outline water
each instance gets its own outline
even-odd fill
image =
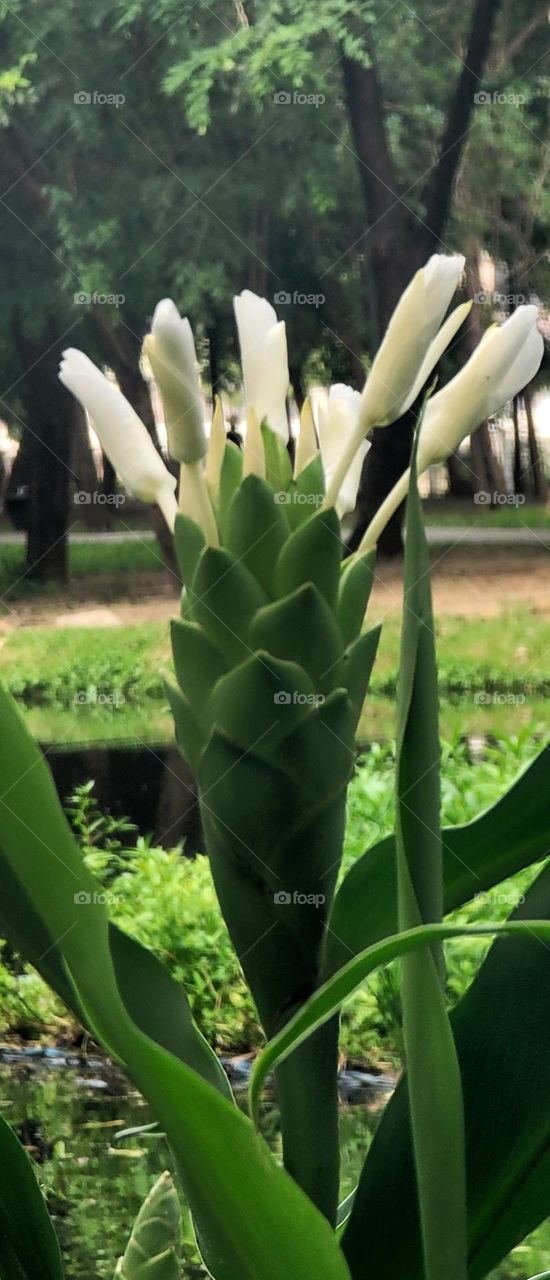
[[[65,1260],[67,1280],[105,1280],[113,1276],[116,1259],[123,1250],[132,1222],[152,1183],[164,1168],[174,1169],[165,1138],[155,1133],[116,1140],[117,1132],[152,1120],[146,1103],[118,1071],[99,1058],[89,1058],[86,1064],[73,1057],[68,1062],[54,1056],[47,1064],[37,1059],[0,1066],[0,1095],[3,1114],[12,1123],[36,1163],[38,1176],[52,1215]],[[354,1189],[384,1099],[376,1094],[369,1104],[341,1107],[342,1196]],[[550,1267],[550,1225],[545,1225],[495,1273],[492,1280],[523,1280]],[[204,1274],[199,1267],[189,1226],[184,1220],[185,1247],[183,1280],[196,1280]],[[264,1133],[276,1151],[280,1150],[276,1110],[269,1102],[264,1109]]]

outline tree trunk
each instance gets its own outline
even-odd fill
[[[533,486],[535,500],[545,503],[548,497],[548,486],[535,428],[532,410],[532,400],[531,389],[528,385],[523,392],[527,420],[530,467],[533,478]]]
[[[524,469],[522,463],[522,459],[521,440],[519,426],[519,407],[520,401],[519,396],[515,396],[513,402],[514,447],[513,475],[514,481],[514,493],[520,495],[524,495]]]
[[[54,348],[42,355],[42,347],[20,336],[20,346],[27,368],[20,385],[20,394],[24,408],[29,491],[27,561],[27,571],[30,577],[44,581],[66,581],[68,574],[68,552],[67,537],[71,481],[76,479],[70,465],[72,432],[74,427],[75,411],[73,398],[60,382],[57,375],[62,350]],[[71,507],[71,523],[75,522],[78,508]]]
[[[372,37],[361,28],[370,59],[369,68],[344,55],[342,59],[344,88],[349,120],[359,167],[359,176],[364,193],[369,227],[360,247],[369,255],[369,266],[376,303],[377,333],[371,335],[372,346],[378,345],[395,305],[410,278],[431,252],[439,250],[450,210],[455,179],[463,152],[473,108],[473,96],[486,66],[495,22],[502,0],[475,0],[462,71],[454,87],[440,144],[438,161],[431,169],[423,197],[424,213],[422,219],[415,218],[401,201],[385,123],[383,98]],[[364,491],[361,495],[361,517],[357,532],[358,537],[401,473],[404,452],[409,454],[414,419],[409,415],[391,429],[375,432],[364,473]],[[378,544],[380,554],[395,555],[401,551],[402,511],[398,511],[386,528]]]

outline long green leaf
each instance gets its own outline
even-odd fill
[[[481,1280],[550,1213],[550,949],[540,921],[550,921],[550,869],[548,865],[531,887],[513,919],[526,931],[494,943],[470,988],[451,1015],[461,1070],[465,1110],[468,1205],[469,1280]],[[384,1273],[387,1266],[388,1237],[392,1239],[392,1280],[424,1280],[406,1088],[400,1084],[385,1110],[368,1154],[342,1244],[355,1280],[367,1280]],[[399,1212],[399,1232],[394,1232],[396,1206]]]
[[[396,783],[396,851],[398,918],[401,931],[442,920],[443,911],[443,880],[440,818],[438,692],[429,560],[416,473],[417,434],[412,453],[406,524],[404,595],[397,702]],[[401,981],[404,1046],[426,1280],[466,1280],[467,1254],[465,1144],[461,1079],[456,1049],[445,1004],[443,959],[439,948],[416,950],[403,959]]]
[[[348,962],[307,1000],[280,1032],[271,1039],[256,1060],[252,1073],[250,1087],[251,1110],[257,1115],[261,1091],[270,1072],[290,1055],[337,1012],[343,1004],[378,968],[419,948],[437,944],[451,938],[516,934],[533,936],[544,942],[550,940],[550,922],[545,920],[529,920],[524,922],[509,921],[484,925],[449,925],[445,923],[419,926],[397,934],[373,945]]]
[[[143,1032],[195,1070],[230,1099],[231,1091],[227,1077],[216,1056],[195,1025],[183,987],[174,981],[160,960],[150,951],[110,922],[109,927],[109,943],[119,989],[129,1014]],[[62,956],[53,936],[47,930],[5,857],[0,852],[0,934],[22,953],[82,1022],[85,1017],[66,973]]]
[[[30,1161],[14,1132],[0,1115],[0,1274],[3,1280],[62,1280],[63,1274],[59,1245]]]
[[[493,806],[467,824],[443,829],[444,913],[454,911],[480,892],[485,891],[527,866],[545,857],[550,851],[550,808],[547,797],[550,784],[550,745],[546,745],[518,777],[509,789]],[[394,836],[388,836],[373,846],[353,865],[343,881],[335,898],[329,924],[323,968],[323,980],[346,962],[350,955],[358,953],[382,937],[395,933],[397,928],[397,896]]]
[[[96,883],[86,867],[57,802],[51,778],[12,700],[0,689],[0,765],[4,789],[0,802],[0,835],[4,853],[48,931],[55,939],[87,1021],[111,1055],[124,1063],[158,1117],[176,1154],[184,1185],[198,1228],[202,1247],[216,1280],[278,1280],[282,1271],[291,1280],[301,1280],[308,1274],[327,1280],[349,1280],[348,1270],[329,1226],[288,1175],[281,1170],[265,1144],[257,1138],[249,1121],[196,1073],[143,1034],[129,1016],[119,991],[109,945],[109,925],[105,906],[95,895]],[[32,771],[32,801],[29,805],[29,775]]]

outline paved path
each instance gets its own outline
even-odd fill
[[[456,544],[489,547],[493,546],[534,547],[550,548],[550,529],[534,529],[526,526],[518,528],[499,528],[452,526],[446,527],[430,525],[427,529],[427,540],[430,545]]]

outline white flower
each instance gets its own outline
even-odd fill
[[[421,429],[418,459],[419,472],[435,462],[443,461],[484,421],[496,413],[532,380],[540,366],[544,349],[543,337],[537,327],[537,307],[520,305],[502,326],[492,326],[460,372],[428,402]]]
[[[326,403],[320,405],[318,422],[320,449],[325,477],[325,484],[328,489],[342,457],[356,430],[361,404],[361,394],[345,384],[335,384],[330,388]],[[352,462],[340,487],[334,504],[340,519],[355,508],[363,461],[370,445],[366,440],[361,440]]]
[[[365,432],[375,425],[380,426],[389,424],[405,413],[416,397],[417,378],[459,282],[465,260],[463,256],[433,255],[425,266],[417,271],[395,308],[382,342],[373,362],[363,393],[360,420]],[[439,351],[431,366],[433,368],[442,351]]]
[[[544,350],[544,342],[537,325],[537,307],[521,305],[502,326],[491,326],[462,370],[428,402],[421,425],[417,459],[418,475],[434,463],[445,461],[461,442],[530,383],[540,366]],[[375,515],[362,540],[359,552],[363,552],[376,545],[381,533],[407,493],[410,473],[408,469],[400,478]]]
[[[286,442],[288,438],[288,426],[286,410],[286,398],[289,384],[288,361],[285,324],[278,321],[273,307],[264,299],[246,290],[234,298],[234,308],[239,338],[246,410],[255,414],[258,423],[266,420],[270,428]]]
[[[205,473],[206,484],[213,499],[216,500],[218,496],[220,479],[226,445],[226,434],[222,400],[220,396],[216,396],[215,408],[211,426],[206,460]]]
[[[325,499],[325,506],[335,505],[338,493],[361,442],[373,426],[387,426],[406,412],[416,398],[440,357],[467,313],[468,306],[456,309],[438,334],[444,316],[460,278],[465,261],[463,256],[433,255],[425,266],[417,272],[401,297],[393,313],[381,345],[375,357],[363,391],[357,427],[334,474]]]
[[[207,446],[203,418],[203,405],[193,335],[188,319],[180,316],[172,299],[163,299],[156,307],[152,323],[152,331],[144,340],[144,352],[149,360],[162,400],[170,454],[178,462],[192,464],[204,456]]]
[[[121,392],[96,366],[84,353],[76,349],[69,349],[63,353],[59,376],[61,381],[75,396],[90,416],[101,444],[122,482],[131,493],[146,502],[159,504],[171,528],[174,522],[176,507],[174,492],[176,481],[164,464],[145,426]]]

